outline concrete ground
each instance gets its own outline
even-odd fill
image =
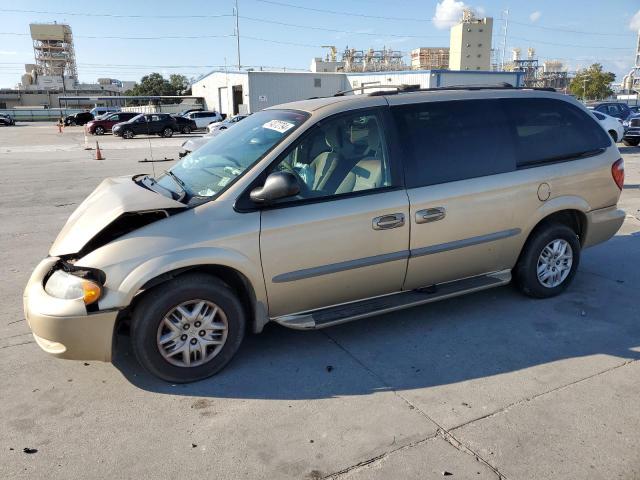
[[[81,127],[69,128],[60,136],[52,124],[0,128],[0,380],[0,478],[162,478],[433,479],[442,477],[484,479],[640,479],[640,295],[640,148],[619,147],[626,162],[627,179],[621,203],[629,215],[617,237],[585,252],[575,282],[564,295],[545,301],[529,299],[506,287],[315,332],[296,332],[270,324],[262,335],[248,337],[235,360],[217,377],[190,385],[170,385],[154,379],[137,365],[124,337],[120,337],[115,363],[58,361],[42,352],[34,343],[23,316],[20,294],[34,266],[41,260],[71,211],[104,177],[152,171],[152,164],[137,162],[145,158],[174,158],[184,137],[123,140],[109,136],[99,138],[106,161],[92,161],[92,151],[85,151]],[[157,172],[173,163],[154,163]]]

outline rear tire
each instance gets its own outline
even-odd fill
[[[581,246],[577,235],[572,229],[565,225],[558,223],[550,223],[538,226],[527,241],[514,270],[514,276],[516,284],[523,293],[534,298],[546,298],[558,295],[566,289],[573,279],[579,264]]]
[[[640,143],[640,139],[623,139],[622,141],[625,146],[638,146]]]
[[[131,339],[134,352],[141,365],[154,375],[169,382],[184,383],[196,381],[212,376],[225,367],[240,347],[246,328],[246,316],[242,305],[233,291],[218,278],[204,274],[185,274],[158,286],[146,294],[135,308],[132,316]]]

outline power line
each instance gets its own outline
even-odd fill
[[[189,35],[185,36],[181,35],[146,36],[143,37],[139,36],[105,36],[83,35],[74,35],[75,38],[100,39],[111,39],[134,40],[152,40],[175,39],[191,39],[214,38],[220,38],[233,37],[236,35],[230,34],[226,35]],[[30,33],[12,32],[0,32],[0,35],[23,36],[30,36]]]
[[[327,28],[314,26],[294,24],[277,21],[244,16],[240,16],[240,18],[253,21],[291,27],[339,33],[344,33],[356,35],[381,36],[397,37],[404,38],[448,38],[448,35],[422,35],[404,34],[394,33],[372,32],[362,32]]]
[[[603,33],[595,31],[585,31],[568,29],[561,27],[555,27],[532,24],[524,22],[520,22],[512,20],[508,22],[512,23],[527,27],[553,31],[556,31],[568,33],[585,34],[589,35],[606,36],[634,37],[636,34],[628,33]]]
[[[338,11],[322,9],[291,4],[272,0],[255,0],[262,3],[294,8],[322,13],[326,13],[336,15],[342,15],[378,19],[403,21],[424,22],[432,21],[429,19],[402,17],[393,17],[372,15],[352,12]]]
[[[36,10],[7,9],[0,9],[0,12],[13,13],[28,13],[58,15],[97,17],[126,18],[161,18],[165,19],[188,18],[214,18],[231,17],[231,14],[207,15],[155,15],[151,14],[139,15],[111,14],[91,13],[69,12],[44,11]]]

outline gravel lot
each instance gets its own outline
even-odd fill
[[[577,277],[567,293],[548,301],[526,299],[509,286],[316,332],[296,332],[270,324],[262,335],[248,337],[234,362],[215,378],[189,385],[171,385],[155,380],[138,367],[124,337],[119,338],[115,364],[63,361],[48,356],[35,345],[23,317],[21,294],[28,278],[77,204],[106,176],[151,172],[153,164],[137,162],[146,158],[175,158],[185,136],[163,139],[98,137],[106,160],[92,160],[93,151],[85,151],[81,126],[68,128],[61,136],[53,124],[24,124],[0,129],[0,349],[0,478],[202,478],[341,479],[442,478],[447,471],[455,478],[640,479],[640,253],[640,148],[619,147],[626,161],[626,184],[621,202],[628,218],[618,235],[607,243],[585,251]],[[173,163],[165,161],[153,165],[157,173]]]

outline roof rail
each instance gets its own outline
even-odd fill
[[[394,85],[368,85],[352,89],[339,91],[333,97],[345,96],[345,94],[360,91],[367,89],[385,89],[383,90],[377,90],[368,94],[368,96],[378,96],[393,95],[401,93],[418,92],[446,91],[465,90],[473,91],[478,90],[532,90],[539,91],[556,92],[556,88],[546,87],[530,87],[520,86],[516,87],[509,83],[505,82],[489,85],[485,84],[479,85],[453,85],[440,87],[420,88],[420,85],[414,84],[410,85],[406,84]],[[390,88],[394,91],[385,90]]]
[[[370,93],[369,96],[390,95],[399,93],[414,92],[452,91],[466,90],[470,91],[481,90],[530,90],[541,91],[556,92],[556,88],[544,87],[515,87],[507,82],[495,85],[456,85],[440,87],[411,89],[405,90],[398,90],[394,92],[383,92],[379,91]]]
[[[377,89],[381,88],[390,89],[394,89],[398,92],[412,91],[416,91],[420,90],[420,85],[417,84],[413,85],[402,84],[398,85],[388,85],[376,84],[374,85],[368,85],[350,89],[344,90],[339,91],[333,95],[334,97],[345,96],[345,94],[363,90],[368,89]],[[381,93],[378,93],[379,96]],[[373,95],[374,93],[369,95]]]

